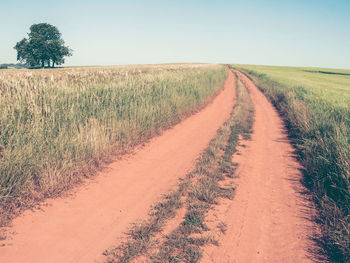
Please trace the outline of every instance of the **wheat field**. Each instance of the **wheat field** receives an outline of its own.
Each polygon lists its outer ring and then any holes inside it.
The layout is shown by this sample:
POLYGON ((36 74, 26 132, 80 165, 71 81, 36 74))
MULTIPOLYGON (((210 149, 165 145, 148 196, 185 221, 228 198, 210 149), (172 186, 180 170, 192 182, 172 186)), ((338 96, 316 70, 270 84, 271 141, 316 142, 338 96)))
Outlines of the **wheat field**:
POLYGON ((32 201, 55 195, 68 188, 83 177, 92 174, 112 152, 122 151, 150 138, 200 108, 219 90, 227 75, 225 67, 221 65, 191 64, 170 64, 166 65, 97 67, 76 67, 60 69, 22 70, 0 70, 0 203, 4 212, 32 201))

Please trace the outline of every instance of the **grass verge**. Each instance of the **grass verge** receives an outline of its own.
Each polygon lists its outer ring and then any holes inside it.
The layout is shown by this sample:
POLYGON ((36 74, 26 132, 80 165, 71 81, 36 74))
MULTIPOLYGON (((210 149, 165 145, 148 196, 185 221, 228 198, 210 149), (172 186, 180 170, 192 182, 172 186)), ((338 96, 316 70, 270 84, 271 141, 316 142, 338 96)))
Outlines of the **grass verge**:
POLYGON ((230 160, 236 149, 240 135, 249 138, 253 121, 253 107, 247 89, 237 80, 237 102, 230 117, 218 131, 216 137, 212 140, 207 148, 197 161, 195 169, 186 176, 180 183, 177 190, 166 196, 164 200, 157 205, 151 210, 149 219, 139 224, 134 225, 129 232, 127 240, 119 246, 105 251, 106 262, 130 262, 142 254, 149 262, 196 262, 202 257, 202 247, 207 244, 213 244, 217 245, 217 241, 207 234, 209 229, 204 223, 207 212, 217 204, 220 198, 233 198, 234 188, 220 186, 220 182, 226 178, 234 178, 235 164, 230 160), (157 239, 156 234, 161 232, 166 222, 175 216, 176 210, 183 206, 187 209, 183 220, 178 227, 162 239, 157 239))
MULTIPOLYGON (((268 68, 272 76, 276 74, 277 81, 269 75, 264 74, 258 69, 250 69, 248 66, 233 66, 247 74, 275 106, 286 122, 290 136, 299 154, 299 160, 305 168, 304 175, 306 186, 312 190, 318 207, 319 216, 318 220, 322 230, 323 238, 320 243, 332 262, 350 262, 350 256, 350 181, 350 112, 344 103, 347 96, 338 96, 343 84, 339 81, 334 85, 339 85, 339 89, 332 90, 329 86, 329 94, 327 89, 319 89, 325 77, 330 84, 329 76, 320 75, 321 83, 318 79, 312 87, 310 80, 316 76, 309 76, 304 74, 317 74, 315 73, 299 73, 293 68, 268 68), (284 70, 293 71, 296 75, 300 75, 307 86, 296 85, 290 78, 290 74, 284 70), (339 100, 339 104, 334 103, 339 100)), ((347 79, 341 79, 345 84, 347 79)), ((349 78, 346 83, 350 83, 349 78)))

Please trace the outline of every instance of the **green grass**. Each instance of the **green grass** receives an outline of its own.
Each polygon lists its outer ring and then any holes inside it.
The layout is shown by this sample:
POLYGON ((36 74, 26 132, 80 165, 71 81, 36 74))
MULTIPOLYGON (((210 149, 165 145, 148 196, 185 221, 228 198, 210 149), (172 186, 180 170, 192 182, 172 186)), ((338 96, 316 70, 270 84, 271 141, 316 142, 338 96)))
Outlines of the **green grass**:
POLYGON ((248 74, 273 103, 287 122, 290 135, 299 153, 300 160, 305 168, 305 183, 313 191, 319 210, 319 221, 324 237, 321 244, 326 250, 333 262, 350 262, 350 181, 350 70, 345 70, 310 68, 282 67, 241 65, 232 65, 248 74))
POLYGON ((155 135, 201 107, 218 91, 227 75, 226 69, 219 65, 191 64, 112 67, 92 67, 34 70, 1 70, 0 76, 0 225, 6 221, 6 216, 11 216, 18 208, 50 196, 56 195, 68 188, 83 177, 94 173, 101 163, 113 152, 125 150, 155 135))

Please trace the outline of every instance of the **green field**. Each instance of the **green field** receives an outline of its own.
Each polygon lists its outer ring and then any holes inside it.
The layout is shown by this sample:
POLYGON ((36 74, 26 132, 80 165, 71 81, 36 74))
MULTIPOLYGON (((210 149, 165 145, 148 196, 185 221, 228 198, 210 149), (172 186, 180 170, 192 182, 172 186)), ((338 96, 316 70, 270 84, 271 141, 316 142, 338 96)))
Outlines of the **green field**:
POLYGON ((112 152, 121 151, 148 139, 162 130, 176 123, 182 118, 203 106, 221 87, 227 75, 226 67, 219 65, 191 64, 170 64, 168 65, 112 67, 79 67, 75 68, 30 70, 20 69, 9 69, 0 71, 0 174, 0 219, 6 221, 6 214, 10 215, 11 210, 41 199, 58 194, 83 177, 94 173, 96 169, 112 152))
POLYGON ((305 168, 305 183, 313 192, 319 208, 319 218, 324 236, 322 244, 335 262, 348 262, 350 258, 350 190, 350 99, 350 70, 318 68, 309 68, 239 65, 232 65, 248 74, 277 108, 286 121, 289 129, 289 133, 299 153, 300 160, 305 168))

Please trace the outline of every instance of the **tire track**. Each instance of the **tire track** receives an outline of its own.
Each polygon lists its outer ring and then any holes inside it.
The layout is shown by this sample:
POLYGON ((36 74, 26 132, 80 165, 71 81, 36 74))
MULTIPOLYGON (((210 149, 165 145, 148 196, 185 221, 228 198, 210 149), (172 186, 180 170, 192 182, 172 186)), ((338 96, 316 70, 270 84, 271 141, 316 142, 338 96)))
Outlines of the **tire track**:
POLYGON ((221 235, 219 247, 207 247, 202 262, 235 262, 239 263, 254 262, 311 262, 315 259, 310 252, 314 247, 314 243, 310 239, 316 233, 316 227, 312 220, 315 213, 315 208, 300 181, 302 177, 300 170, 302 166, 295 160, 294 151, 288 138, 283 122, 272 105, 268 101, 251 80, 241 73, 237 71, 244 85, 248 88, 255 110, 255 119, 251 141, 244 141, 245 147, 240 147, 240 154, 234 156, 233 161, 240 163, 236 174, 240 177, 235 180, 238 186, 234 200, 218 207, 216 213, 222 213, 220 217, 227 225, 226 235, 221 235))

